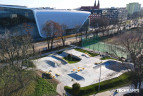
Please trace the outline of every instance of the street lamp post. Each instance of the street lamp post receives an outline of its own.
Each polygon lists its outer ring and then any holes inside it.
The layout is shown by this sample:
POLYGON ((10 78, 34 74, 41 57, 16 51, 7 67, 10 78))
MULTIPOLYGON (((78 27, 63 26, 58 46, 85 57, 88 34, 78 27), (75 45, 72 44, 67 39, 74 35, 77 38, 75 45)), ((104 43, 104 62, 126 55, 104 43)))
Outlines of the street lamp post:
POLYGON ((100 69, 99 80, 99 84, 98 91, 100 91, 100 86, 101 74, 101 67, 102 61, 101 59, 100 69))

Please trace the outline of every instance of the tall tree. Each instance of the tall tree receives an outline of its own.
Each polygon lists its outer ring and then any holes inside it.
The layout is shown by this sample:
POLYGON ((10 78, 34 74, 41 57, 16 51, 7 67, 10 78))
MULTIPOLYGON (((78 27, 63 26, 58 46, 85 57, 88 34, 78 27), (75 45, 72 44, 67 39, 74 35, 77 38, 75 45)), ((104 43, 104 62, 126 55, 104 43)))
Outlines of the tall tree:
POLYGON ((59 33, 64 47, 65 46, 66 36, 65 38, 66 34, 66 31, 68 27, 66 26, 68 25, 62 24, 61 27, 61 31, 59 33))
POLYGON ((74 28, 74 31, 76 39, 76 44, 78 45, 79 40, 78 42, 79 33, 80 25, 76 25, 74 28))
POLYGON ((61 27, 60 24, 57 23, 53 21, 47 21, 44 26, 43 29, 43 30, 45 33, 47 41, 48 47, 49 50, 50 48, 50 42, 51 44, 51 50, 53 47, 53 42, 55 37, 58 37, 59 32, 61 31, 61 27))
MULTIPOLYGON (((5 62, 1 63, 2 70, 1 71, 1 78, 4 83, 3 88, 3 94, 4 96, 8 96, 13 93, 16 92, 21 89, 25 87, 26 83, 25 83, 24 79, 26 79, 28 75, 26 72, 24 73, 23 74, 24 70, 23 68, 29 65, 29 62, 28 62, 30 55, 29 56, 30 51, 28 51, 32 48, 31 44, 32 40, 30 34, 23 35, 21 36, 17 36, 10 33, 7 33, 3 35, 1 39, 0 37, 0 56, 2 61, 4 61, 5 62), (15 83, 15 82, 18 82, 16 86, 15 83), (14 87, 15 84, 16 87, 14 87), (12 73, 14 74, 9 74, 12 73), (27 63, 25 63, 26 61, 27 63), (13 82, 13 85, 12 84, 13 82)), ((28 84, 28 81, 27 82, 28 84)))
POLYGON ((126 52, 128 56, 128 60, 129 58, 130 60, 133 64, 134 66, 134 70, 132 71, 136 74, 133 74, 136 76, 134 82, 135 88, 137 88, 138 83, 139 85, 139 89, 141 89, 141 83, 143 79, 143 71, 142 67, 143 61, 143 27, 141 28, 140 28, 132 30, 120 35, 118 41, 117 41, 119 45, 123 47, 126 52))
MULTIPOLYGON (((106 29, 109 25, 109 21, 108 18, 102 17, 100 18, 96 18, 91 22, 91 26, 93 26, 95 28, 101 29, 102 31, 103 37, 105 35, 106 29), (104 27, 104 31, 103 29, 104 27)), ((99 31, 100 31, 100 30, 99 29, 99 31)), ((96 34, 96 33, 95 32, 95 34, 96 34)))

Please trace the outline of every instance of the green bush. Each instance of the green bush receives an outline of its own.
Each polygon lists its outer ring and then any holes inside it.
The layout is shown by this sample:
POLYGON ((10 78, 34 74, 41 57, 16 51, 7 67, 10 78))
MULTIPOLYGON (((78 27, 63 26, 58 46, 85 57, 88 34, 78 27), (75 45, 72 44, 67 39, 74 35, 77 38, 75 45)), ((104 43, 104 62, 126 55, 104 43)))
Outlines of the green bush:
POLYGON ((110 59, 117 60, 117 59, 107 56, 106 57, 102 57, 101 60, 106 60, 110 59))
POLYGON ((28 67, 26 68, 32 67, 30 68, 35 68, 36 67, 32 61, 28 60, 29 61, 24 61, 22 62, 23 66, 28 67))
POLYGON ((56 53, 58 54, 62 54, 63 51, 59 51, 59 52, 56 53))
MULTIPOLYGON (((96 94, 96 93, 105 91, 111 89, 125 85, 131 83, 132 79, 133 79, 132 72, 127 72, 118 77, 108 80, 104 81, 100 83, 100 91, 98 91, 98 89, 99 83, 98 83, 84 87, 81 87, 80 90, 80 94, 79 92, 78 96, 87 96, 92 94, 96 94)), ((71 90, 73 89, 71 88, 66 86, 65 89, 66 91, 73 95, 71 90)))
POLYGON ((76 58, 72 56, 69 54, 65 57, 63 58, 70 64, 79 62, 81 59, 76 58))
POLYGON ((43 73, 42 76, 42 78, 47 79, 52 79, 52 78, 51 74, 47 73, 43 73))
POLYGON ((78 95, 80 92, 80 84, 78 83, 74 83, 72 86, 72 93, 74 96, 78 96, 78 95))

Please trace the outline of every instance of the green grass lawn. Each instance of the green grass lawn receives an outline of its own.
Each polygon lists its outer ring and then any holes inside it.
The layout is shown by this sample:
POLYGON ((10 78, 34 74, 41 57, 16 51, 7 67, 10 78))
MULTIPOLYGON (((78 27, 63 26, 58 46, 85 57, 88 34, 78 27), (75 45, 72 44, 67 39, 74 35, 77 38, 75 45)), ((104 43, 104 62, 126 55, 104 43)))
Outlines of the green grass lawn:
POLYGON ((117 60, 117 59, 107 56, 108 57, 102 57, 101 60, 106 60, 110 59, 117 60))
POLYGON ((57 95, 56 90, 56 84, 53 83, 47 80, 41 78, 40 77, 37 81, 35 88, 35 90, 33 94, 31 95, 34 96, 45 96, 43 95, 48 96, 56 96, 57 95))
POLYGON ((67 56, 63 58, 65 60, 70 64, 76 63, 80 61, 80 59, 73 57, 70 55, 67 56))
MULTIPOLYGON (((131 83, 131 81, 133 77, 132 72, 127 72, 125 73, 120 76, 119 77, 104 81, 100 83, 100 91, 98 91, 98 89, 99 83, 98 83, 84 87, 82 87, 80 88, 80 92, 78 96, 87 96, 101 92, 106 91, 110 89, 112 89, 126 85, 131 83)), ((72 88, 67 86, 65 86, 65 90, 72 94, 72 88)))
POLYGON ((15 93, 14 93, 10 96, 21 96, 22 93, 22 96, 56 96, 57 95, 56 88, 57 85, 56 84, 49 81, 48 80, 37 77, 37 79, 32 81, 24 88, 15 93))
POLYGON ((75 48, 75 50, 86 54, 90 56, 91 57, 93 57, 98 55, 100 54, 90 52, 90 51, 85 50, 77 48, 75 48))
POLYGON ((7 93, 12 92, 10 95, 11 96, 55 96, 57 95, 56 90, 57 82, 53 81, 55 80, 49 79, 44 79, 36 75, 35 71, 27 70, 23 70, 22 73, 22 79, 24 83, 24 87, 22 87, 19 88, 20 85, 20 84, 17 78, 14 77, 17 76, 17 73, 14 73, 14 71, 10 71, 9 73, 8 69, 5 69, 5 74, 12 77, 8 78, 10 77, 0 77, 0 94, 4 95, 3 94, 3 89, 7 90, 6 89, 5 84, 9 85, 8 86, 7 89, 8 90, 7 93), (17 90, 13 92, 13 90, 17 89, 18 87, 19 89, 17 90), (14 75, 16 76, 13 76, 14 75))
POLYGON ((71 64, 79 62, 80 61, 71 61, 64 59, 70 64, 71 64))

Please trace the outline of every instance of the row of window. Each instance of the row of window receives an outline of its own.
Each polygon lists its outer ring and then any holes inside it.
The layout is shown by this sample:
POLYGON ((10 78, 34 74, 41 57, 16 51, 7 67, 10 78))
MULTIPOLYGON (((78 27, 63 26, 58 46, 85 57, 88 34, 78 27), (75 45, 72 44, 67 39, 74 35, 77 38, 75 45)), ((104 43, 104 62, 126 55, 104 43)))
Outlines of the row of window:
MULTIPOLYGON (((1 14, 0 15, 0 31, 2 28, 6 28, 12 32, 12 30, 22 30, 18 32, 20 32, 20 34, 26 33, 25 32, 25 31, 29 30, 33 30, 31 31, 30 32, 32 36, 34 40, 35 39, 36 39, 40 38, 36 24, 33 12, 31 11, 33 10, 25 9, 12 8, 6 7, 0 7, 1 14), (28 26, 25 27, 24 24, 26 24, 30 26, 31 26, 32 29, 28 29, 28 26)), ((4 33, 5 30, 1 30, 4 32, 0 32, 0 34, 4 33)))

